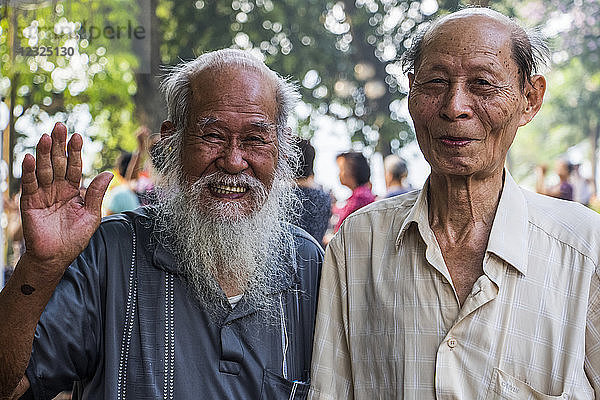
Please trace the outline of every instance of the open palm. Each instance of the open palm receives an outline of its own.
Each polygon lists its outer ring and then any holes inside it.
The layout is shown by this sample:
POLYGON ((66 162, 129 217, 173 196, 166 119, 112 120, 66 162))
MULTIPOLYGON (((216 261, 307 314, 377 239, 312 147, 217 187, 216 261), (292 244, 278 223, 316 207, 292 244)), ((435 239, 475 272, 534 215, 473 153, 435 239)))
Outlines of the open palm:
POLYGON ((35 160, 32 155, 27 155, 23 161, 21 211, 24 238, 28 255, 50 269, 62 274, 65 269, 87 245, 92 235, 100 223, 102 198, 112 177, 110 173, 106 172, 99 175, 91 182, 85 195, 85 199, 81 197, 79 187, 82 174, 82 166, 81 157, 82 137, 75 133, 66 146, 67 129, 64 125, 57 123, 50 136, 44 134, 37 144, 35 160))

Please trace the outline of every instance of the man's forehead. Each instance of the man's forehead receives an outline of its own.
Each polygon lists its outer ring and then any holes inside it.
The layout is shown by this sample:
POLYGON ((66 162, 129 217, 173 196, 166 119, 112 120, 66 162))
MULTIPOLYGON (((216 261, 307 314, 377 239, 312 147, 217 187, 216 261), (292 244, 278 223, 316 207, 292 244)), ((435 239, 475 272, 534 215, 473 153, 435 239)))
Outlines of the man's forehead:
POLYGON ((448 47, 448 51, 463 50, 468 53, 472 51, 473 47, 479 46, 487 51, 496 52, 510 45, 511 33, 511 28, 504 19, 498 18, 493 15, 476 13, 472 14, 451 15, 442 19, 429 29, 423 39, 421 54, 426 53, 428 48, 433 47, 437 47, 441 44, 448 47))
POLYGON ((266 67, 264 70, 254 66, 246 65, 240 65, 232 64, 216 67, 208 68, 199 72, 192 77, 191 84, 194 89, 208 88, 217 85, 232 86, 251 82, 265 91, 271 90, 275 96, 275 83, 274 78, 266 67))
POLYGON ((276 84, 272 76, 266 71, 246 66, 228 65, 220 68, 212 68, 200 72, 193 77, 191 81, 192 99, 193 103, 192 108, 198 111, 207 111, 225 109, 236 109, 242 112, 256 113, 254 112, 264 113, 274 118, 277 109, 276 92, 276 84))

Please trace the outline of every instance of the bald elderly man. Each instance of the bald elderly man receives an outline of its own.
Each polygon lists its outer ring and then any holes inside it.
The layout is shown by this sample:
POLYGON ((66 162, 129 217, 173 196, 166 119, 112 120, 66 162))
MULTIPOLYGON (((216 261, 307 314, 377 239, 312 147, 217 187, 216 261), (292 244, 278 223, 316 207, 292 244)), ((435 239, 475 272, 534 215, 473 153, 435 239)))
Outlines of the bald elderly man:
POLYGON ((27 249, 0 297, 0 397, 48 399, 76 384, 79 399, 304 399, 308 393, 310 362, 322 249, 309 234, 287 223, 294 205, 293 179, 298 155, 286 120, 299 96, 294 86, 244 51, 222 50, 205 54, 172 70, 163 84, 170 119, 162 124, 156 159, 159 172, 158 205, 107 218, 100 225, 100 205, 111 175, 103 172, 91 183, 83 200, 80 195, 82 138, 75 134, 66 145, 66 128, 60 124, 39 140, 36 159, 28 154, 23 163, 22 219, 27 249))
POLYGON ((403 61, 410 79, 409 108, 420 147, 432 171, 423 189, 369 205, 348 218, 327 249, 322 276, 313 357, 311 399, 586 399, 600 398, 600 216, 579 205, 532 193, 519 187, 504 166, 507 152, 519 128, 529 122, 540 109, 546 85, 544 78, 536 73, 547 48, 537 35, 528 33, 512 20, 487 8, 470 8, 439 18, 417 39, 403 61))

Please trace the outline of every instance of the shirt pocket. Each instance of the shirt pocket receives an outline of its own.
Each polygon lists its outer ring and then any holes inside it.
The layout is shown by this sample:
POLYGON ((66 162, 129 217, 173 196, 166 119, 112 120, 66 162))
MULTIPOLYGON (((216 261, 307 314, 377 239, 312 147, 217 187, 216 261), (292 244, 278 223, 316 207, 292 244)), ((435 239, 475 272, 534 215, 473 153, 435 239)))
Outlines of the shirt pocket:
POLYGON ((504 372, 497 368, 494 369, 492 380, 488 389, 486 399, 489 400, 502 400, 506 399, 515 400, 564 400, 568 399, 568 395, 564 393, 558 396, 547 395, 536 390, 524 382, 504 372))
POLYGON ((260 400, 302 400, 307 398, 310 385, 308 383, 297 381, 290 381, 269 370, 265 369, 264 371, 261 392, 260 400))

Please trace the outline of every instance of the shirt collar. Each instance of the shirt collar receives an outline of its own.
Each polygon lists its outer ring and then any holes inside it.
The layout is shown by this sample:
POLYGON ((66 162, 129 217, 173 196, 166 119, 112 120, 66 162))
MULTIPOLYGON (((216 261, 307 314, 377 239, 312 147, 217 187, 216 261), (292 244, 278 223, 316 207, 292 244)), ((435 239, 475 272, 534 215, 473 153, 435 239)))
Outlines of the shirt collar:
MULTIPOLYGON (((502 193, 500 199, 490 234, 487 251, 496 255, 511 265, 525 276, 527 270, 528 220, 527 204, 522 192, 508 171, 506 169, 502 193)), ((422 238, 433 234, 429 226, 427 194, 429 187, 429 179, 427 179, 407 217, 402 225, 396 241, 396 248, 400 246, 401 240, 408 228, 414 221, 417 225, 422 238)))
POLYGON ((516 183, 508 171, 506 169, 503 189, 498 206, 490 234, 487 251, 493 253, 511 265, 525 276, 527 271, 528 223, 528 217, 527 204, 521 189, 516 183))
POLYGON ((430 231, 429 227, 427 195, 429 186, 429 177, 425 183, 410 211, 407 217, 404 221, 402 225, 396 241, 396 247, 400 247, 401 240, 408 228, 413 222, 417 224, 422 237, 426 235, 425 231, 430 231), (427 229, 424 229, 426 225, 427 229))

